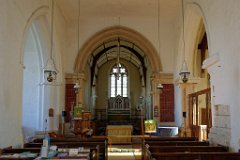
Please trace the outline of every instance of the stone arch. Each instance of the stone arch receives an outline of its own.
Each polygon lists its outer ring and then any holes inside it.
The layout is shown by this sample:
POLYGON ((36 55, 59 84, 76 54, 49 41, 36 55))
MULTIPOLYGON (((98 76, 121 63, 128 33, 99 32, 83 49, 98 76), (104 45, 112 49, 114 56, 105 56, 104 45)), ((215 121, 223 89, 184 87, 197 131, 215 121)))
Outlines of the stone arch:
MULTIPOLYGON (((45 5, 39 7, 33 11, 26 21, 26 22, 23 33, 21 42, 26 42, 27 36, 27 34, 30 28, 34 21, 38 20, 38 24, 36 26, 37 29, 41 28, 41 33, 39 33, 41 41, 45 43, 41 43, 43 50, 41 51, 42 53, 41 62, 42 68, 43 68, 49 57, 49 50, 48 50, 50 42, 50 35, 51 35, 50 31, 51 15, 50 16, 51 9, 49 8, 50 7, 45 5)), ((53 57, 55 61, 56 65, 59 70, 58 76, 59 78, 58 82, 62 84, 63 78, 61 70, 62 70, 61 60, 62 62, 60 54, 55 54, 60 52, 53 42, 53 47, 55 51, 54 53, 53 51, 53 57)), ((21 49, 20 56, 20 63, 24 70, 24 62, 23 60, 25 43, 22 43, 21 46, 20 51, 21 49)), ((53 36, 56 37, 56 34, 53 36)))
MULTIPOLYGON (((24 42, 26 42, 28 32, 33 22, 33 21, 42 16, 46 17, 46 16, 49 12, 49 7, 47 6, 42 6, 38 8, 34 11, 32 13, 26 21, 26 24, 24 28, 22 39, 21 41, 24 42)), ((21 46, 20 59, 20 63, 24 69, 24 63, 23 59, 25 46, 25 43, 22 43, 21 46)), ((43 64, 43 60, 42 58, 42 62, 43 64)))
MULTIPOLYGON (((185 59, 187 60, 188 66, 191 73, 193 71, 194 59, 194 50, 197 44, 197 42, 199 34, 199 28, 203 25, 205 29, 207 36, 208 41, 209 53, 211 53, 211 42, 209 29, 206 17, 205 18, 204 12, 202 8, 198 3, 194 2, 190 3, 186 3, 185 16, 185 32, 185 41, 186 43, 185 48, 185 59)), ((183 55, 180 56, 183 57, 183 55)))
MULTIPOLYGON (((50 16, 50 11, 49 7, 44 5, 39 7, 32 11, 32 12, 26 20, 26 21, 22 36, 20 52, 20 63, 23 69, 26 68, 24 60, 26 43, 28 39, 29 32, 33 32, 33 36, 35 45, 37 46, 35 51, 38 53, 39 72, 35 72, 39 78, 35 85, 38 87, 38 99, 39 103, 35 109, 38 115, 36 117, 37 124, 36 125, 36 130, 44 130, 45 126, 46 126, 45 121, 48 117, 48 106, 55 106, 55 115, 59 114, 58 104, 57 106, 58 100, 52 100, 53 95, 55 96, 59 96, 56 91, 58 87, 52 87, 48 85, 43 84, 44 80, 43 75, 43 69, 46 64, 48 57, 49 59, 50 29, 50 21, 49 14, 50 16)), ((58 126, 58 116, 52 122, 48 122, 48 130, 51 127, 56 129, 58 126)), ((55 59, 59 57, 60 55, 52 53, 55 59)), ((22 95, 23 96, 25 95, 25 91, 23 88, 22 95)), ((22 103, 22 110, 24 113, 24 106, 22 103)), ((23 87, 24 89, 24 78, 23 80, 23 87)), ((60 61, 55 61, 58 62, 60 65, 60 61)))
POLYGON ((141 48, 148 57, 148 59, 152 68, 153 73, 159 73, 162 69, 162 67, 160 59, 156 49, 154 47, 144 36, 137 32, 129 28, 122 26, 114 26, 101 31, 97 33, 93 36, 87 41, 85 43, 82 48, 79 52, 77 57, 75 61, 75 66, 74 71, 80 73, 84 73, 85 68, 88 59, 85 57, 89 57, 94 49, 98 46, 102 44, 104 42, 115 38, 118 37, 122 39, 125 39, 132 42, 141 48))
MULTIPOLYGON (((201 33, 204 30, 206 33, 209 53, 211 53, 211 41, 209 29, 208 22, 204 13, 204 11, 201 6, 201 5, 195 2, 186 2, 184 5, 184 19, 185 17, 184 26, 184 32, 185 48, 184 49, 182 53, 181 51, 184 46, 181 42, 183 38, 183 33, 180 38, 178 66, 182 66, 180 65, 182 64, 184 57, 188 65, 191 74, 190 79, 189 84, 187 87, 182 86, 182 91, 185 91, 182 100, 182 110, 190 112, 191 111, 190 106, 191 103, 186 104, 186 103, 189 99, 188 95, 197 91, 201 90, 206 89, 205 83, 206 83, 203 78, 194 77, 197 76, 193 74, 196 63, 195 59, 196 59, 198 47, 199 42, 201 33), (193 86, 194 83, 194 88, 193 86)), ((190 122, 188 118, 187 121, 186 126, 190 125, 191 121, 190 122)), ((205 105, 204 103, 203 106, 205 105)))
POLYGON ((49 8, 46 6, 42 6, 34 10, 31 14, 26 21, 22 37, 22 40, 20 56, 20 63, 24 69, 23 73, 22 100, 22 127, 24 132, 24 136, 28 136, 36 130, 40 130, 43 128, 44 118, 40 118, 44 115, 42 111, 43 110, 44 102, 43 98, 44 96, 44 87, 39 85, 42 81, 43 74, 41 71, 44 66, 44 59, 47 59, 48 55, 47 48, 47 40, 48 42, 47 34, 42 33, 40 28, 44 28, 41 26, 45 26, 46 29, 48 25, 47 21, 47 17, 46 17, 49 12, 49 8), (27 48, 29 39, 34 45, 34 54, 30 55, 26 53, 26 46, 27 48), (37 71, 31 74, 34 74, 35 82, 29 83, 29 79, 27 78, 31 73, 28 71, 30 66, 37 71), (33 94, 30 94, 29 87, 34 88, 35 95, 34 98, 28 98, 33 94), (33 62, 27 61, 27 57, 34 58, 33 62), (33 114, 29 114, 32 110, 37 111, 33 114), (33 124, 28 123, 30 118, 33 124), (32 103, 36 103, 36 105, 27 105, 32 103), (31 38, 30 40, 28 35, 32 35, 31 38), (44 39, 41 38, 44 37, 44 39))

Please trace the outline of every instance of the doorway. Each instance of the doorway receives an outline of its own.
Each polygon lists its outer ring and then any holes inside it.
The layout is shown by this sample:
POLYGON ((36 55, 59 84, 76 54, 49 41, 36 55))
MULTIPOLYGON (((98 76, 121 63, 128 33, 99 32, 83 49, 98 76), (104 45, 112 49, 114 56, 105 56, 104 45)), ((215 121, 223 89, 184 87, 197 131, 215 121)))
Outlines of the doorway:
POLYGON ((190 94, 189 95, 189 103, 190 115, 189 122, 191 129, 191 136, 196 137, 201 141, 206 141, 208 137, 208 134, 212 125, 211 101, 210 96, 211 98, 211 92, 210 88, 209 88, 190 94))

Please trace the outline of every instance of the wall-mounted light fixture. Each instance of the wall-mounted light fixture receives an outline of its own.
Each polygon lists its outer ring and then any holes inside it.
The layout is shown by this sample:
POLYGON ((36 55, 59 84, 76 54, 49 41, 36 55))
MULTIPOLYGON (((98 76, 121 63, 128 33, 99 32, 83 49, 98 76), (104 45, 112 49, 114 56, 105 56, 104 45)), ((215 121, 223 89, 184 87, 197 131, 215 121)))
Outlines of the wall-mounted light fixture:
POLYGON ((50 45, 51 47, 49 60, 48 58, 47 63, 43 70, 44 70, 44 77, 45 81, 49 82, 50 83, 54 81, 52 80, 56 80, 57 74, 58 72, 55 66, 55 64, 52 56, 53 52, 53 25, 54 9, 54 1, 52 0, 52 8, 51 12, 52 10, 51 17, 51 43, 50 45))

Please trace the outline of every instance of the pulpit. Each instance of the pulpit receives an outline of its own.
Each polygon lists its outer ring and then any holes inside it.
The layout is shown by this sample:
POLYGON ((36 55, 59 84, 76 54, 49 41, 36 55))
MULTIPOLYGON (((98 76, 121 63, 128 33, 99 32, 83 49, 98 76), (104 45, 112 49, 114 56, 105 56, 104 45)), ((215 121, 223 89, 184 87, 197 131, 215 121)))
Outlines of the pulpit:
POLYGON ((89 130, 91 127, 91 112, 87 111, 83 111, 82 113, 81 120, 80 118, 74 119, 74 133, 77 134, 82 135, 80 134, 85 134, 85 132, 89 131, 89 130))

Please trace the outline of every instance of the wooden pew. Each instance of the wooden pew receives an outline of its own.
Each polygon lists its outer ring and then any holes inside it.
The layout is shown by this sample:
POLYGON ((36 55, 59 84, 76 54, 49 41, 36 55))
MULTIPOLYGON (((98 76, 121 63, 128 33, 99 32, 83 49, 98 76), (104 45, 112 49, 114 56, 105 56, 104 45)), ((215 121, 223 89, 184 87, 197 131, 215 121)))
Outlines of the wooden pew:
MULTIPOLYGON (((86 138, 76 137, 72 137, 70 138, 51 138, 50 141, 53 142, 104 142, 108 139, 104 138, 86 138)), ((39 138, 34 140, 33 141, 33 142, 40 143, 42 143, 43 139, 39 138)))
POLYGON ((2 151, 3 154, 10 153, 18 153, 27 152, 36 153, 40 153, 40 150, 42 149, 38 148, 13 148, 11 149, 3 149, 3 153, 2 151))
MULTIPOLYGON (((79 159, 83 160, 81 159, 86 160, 84 159, 89 160, 89 157, 90 155, 90 160, 99 160, 99 148, 98 144, 95 148, 93 147, 94 148, 90 148, 89 147, 90 151, 88 156, 88 152, 87 151, 87 155, 75 156, 69 156, 65 157, 67 156, 61 157, 59 157, 57 156, 50 159, 72 159, 76 160, 74 159, 79 160, 79 159)), ((76 148, 74 147, 68 147, 71 148, 76 148)), ((87 147, 83 147, 86 149, 87 149, 87 147)), ((63 149, 67 149, 69 148, 65 148, 63 149)), ((86 153, 85 151, 84 153, 86 153)))
MULTIPOLYGON (((74 148, 78 147, 95 148, 98 144, 99 148, 97 155, 98 153, 99 158, 104 160, 107 159, 107 143, 105 138, 51 138, 50 143, 52 144, 50 145, 55 145, 59 147, 57 148, 74 148)), ((24 147, 27 148, 32 148, 41 147, 43 139, 37 139, 32 142, 24 144, 24 147)))
POLYGON ((195 137, 165 137, 153 136, 149 136, 151 137, 147 137, 146 136, 145 141, 197 141, 199 140, 195 137))
MULTIPOLYGON (((33 158, 21 158, 17 157, 19 158, 7 157, 0 157, 0 160, 24 160, 22 159, 27 160, 34 159, 38 157, 41 151, 41 149, 39 148, 9 148, 7 149, 3 149, 2 151, 2 155, 11 155, 19 153, 20 154, 25 152, 36 153, 36 156, 33 158)), ((90 160, 99 160, 98 154, 99 152, 99 146, 96 146, 96 148, 90 148, 90 160)), ((67 157, 53 157, 50 159, 63 159, 61 158, 68 159, 89 159, 89 157, 87 156, 75 156, 69 157, 69 156, 67 157)))
POLYGON ((150 146, 209 146, 209 142, 203 141, 205 142, 195 141, 145 141, 145 144, 148 144, 150 146))
POLYGON ((219 146, 151 146, 148 148, 151 153, 168 152, 228 152, 228 148, 227 147, 219 146))
MULTIPOLYGON (((75 147, 88 147, 88 146, 90 147, 98 145, 104 145, 104 143, 87 142, 51 142, 51 145, 55 145, 59 147, 57 148, 62 148, 66 147, 64 148, 75 147)), ((23 147, 28 148, 40 148, 42 145, 42 143, 27 143, 23 145, 25 146, 23 147)))
POLYGON ((185 137, 182 138, 178 137, 166 137, 160 138, 154 137, 156 138, 149 137, 151 138, 145 138, 145 143, 146 145, 144 153, 145 153, 144 158, 146 160, 179 160, 240 160, 240 153, 238 153, 228 152, 228 148, 227 147, 219 146, 211 146, 210 147, 209 142, 200 142, 193 138, 189 138, 185 137))
POLYGON ((164 152, 160 153, 151 153, 152 160, 153 158, 156 160, 240 160, 240 153, 234 152, 164 152))
POLYGON ((41 148, 17 148, 7 147, 9 148, 5 148, 1 150, 1 155, 0 160, 30 160, 35 159, 38 155, 39 157, 40 149, 41 148), (23 158, 17 157, 7 157, 5 156, 20 154, 25 152, 29 152, 35 154, 35 156, 33 157, 27 157, 23 158), (4 156, 6 157, 3 157, 4 156))

